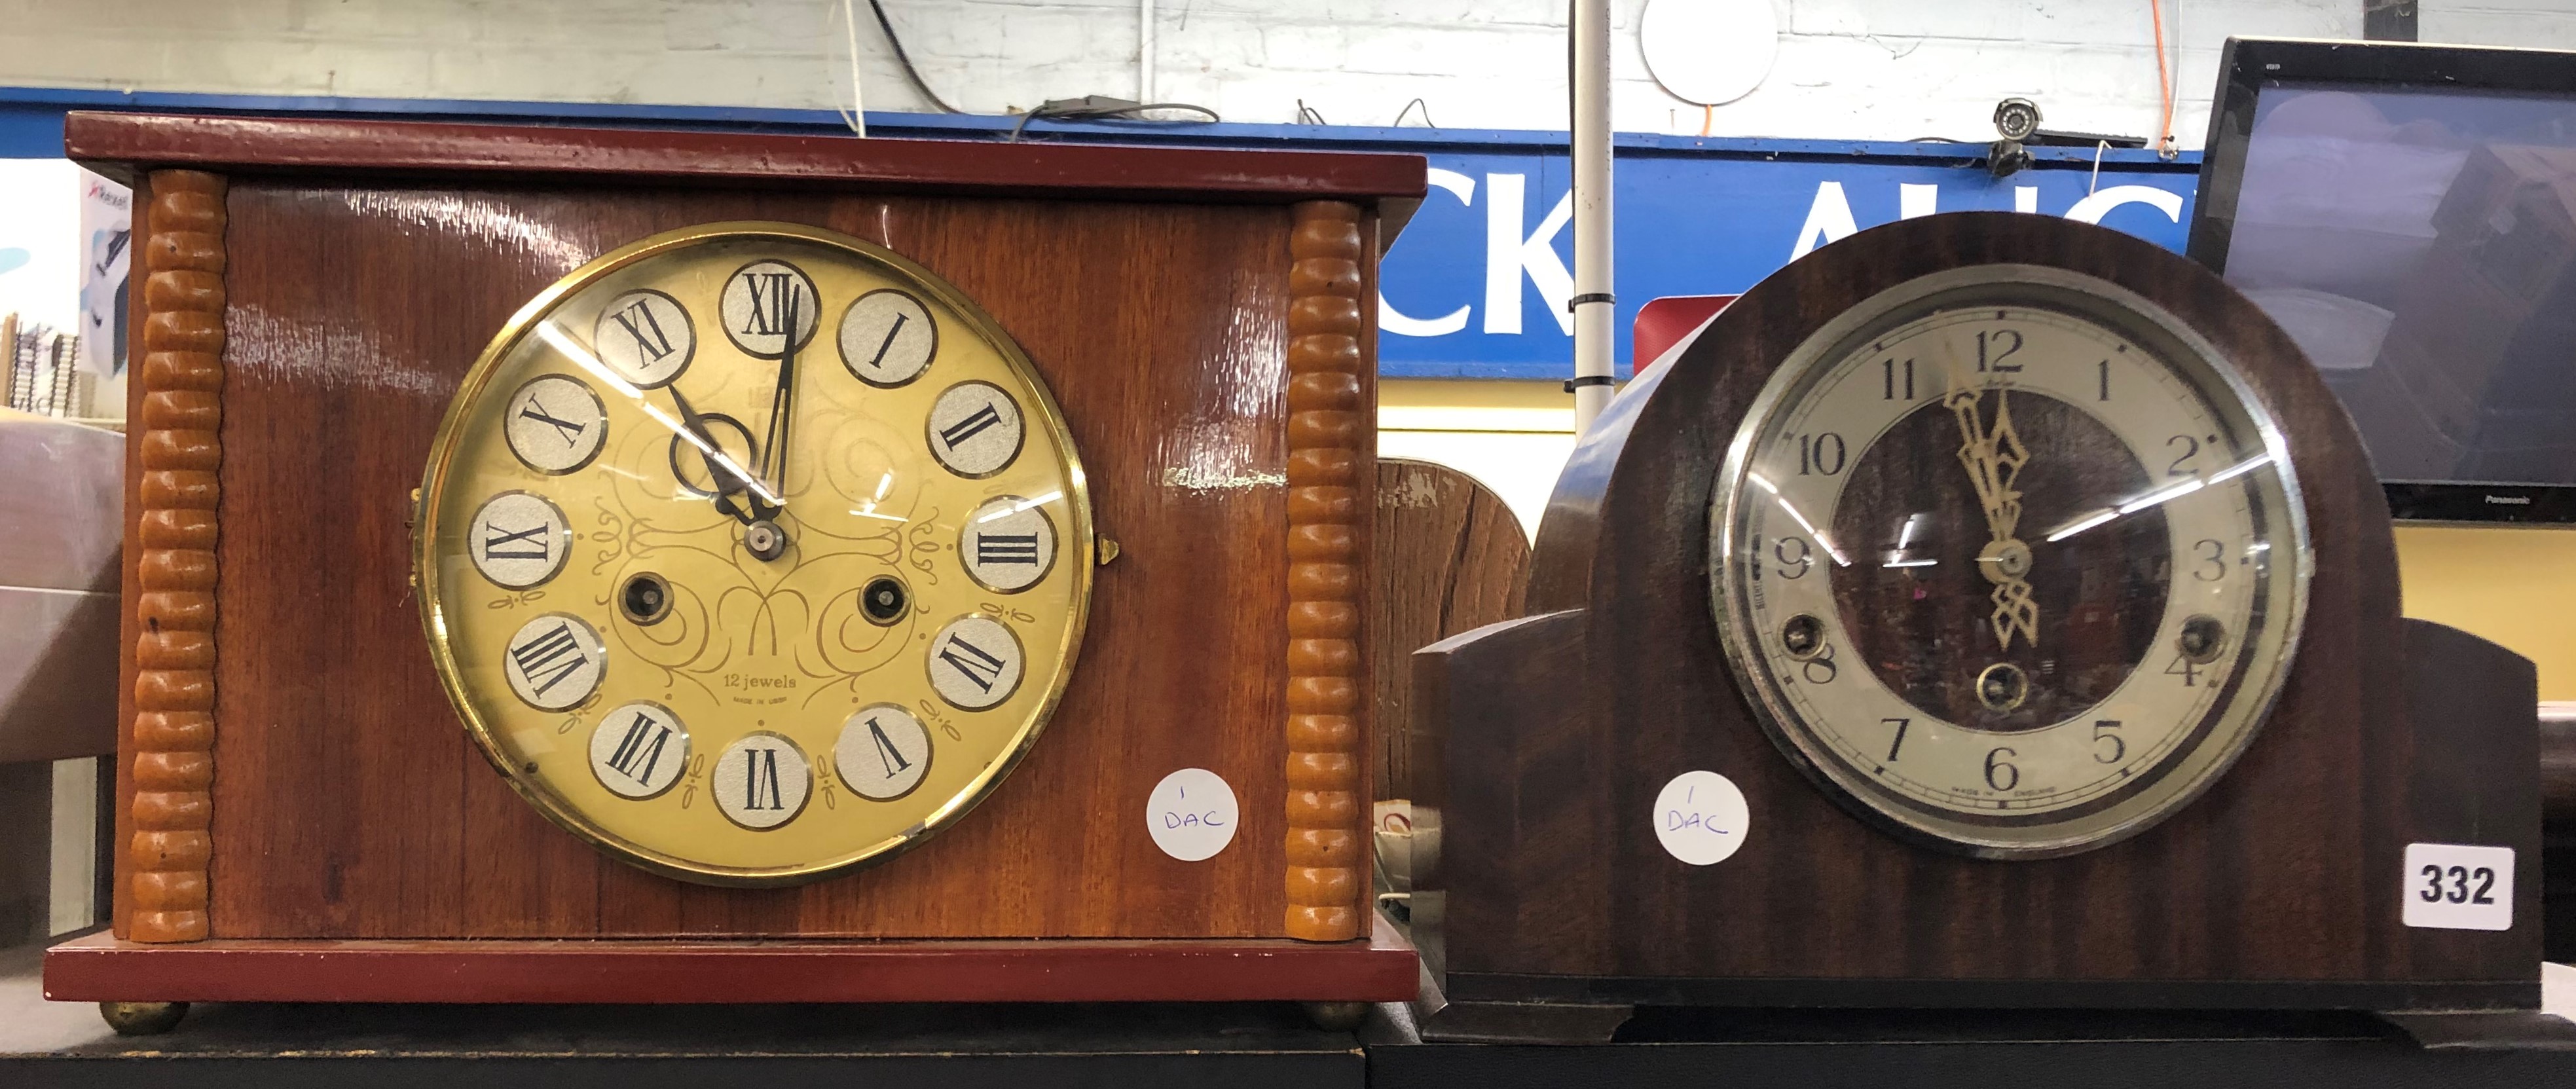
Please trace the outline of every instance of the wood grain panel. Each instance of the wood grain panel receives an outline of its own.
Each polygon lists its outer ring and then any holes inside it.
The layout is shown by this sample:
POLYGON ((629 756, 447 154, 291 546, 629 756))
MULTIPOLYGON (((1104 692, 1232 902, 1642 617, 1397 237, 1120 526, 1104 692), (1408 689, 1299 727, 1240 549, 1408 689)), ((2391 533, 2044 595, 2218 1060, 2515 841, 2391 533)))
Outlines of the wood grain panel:
POLYGON ((132 444, 137 485, 132 533, 135 561, 130 618, 133 714, 123 764, 128 823, 121 891, 123 933, 139 942, 186 942, 209 936, 208 887, 216 684, 219 423, 224 382, 225 179, 201 172, 168 170, 152 175, 145 213, 150 230, 141 251, 145 269, 137 425, 132 444))
POLYGON ((1497 494, 1461 471, 1429 462, 1390 458, 1379 460, 1373 536, 1375 587, 1369 599, 1371 675, 1379 748, 1374 785, 1376 799, 1409 798, 1418 774, 1437 774, 1436 766, 1413 768, 1405 735, 1410 725, 1413 651, 1453 635, 1519 615, 1529 544, 1521 524, 1497 494))
POLYGON ((563 188, 332 188, 246 177, 232 188, 231 359, 222 562, 245 575, 222 586, 228 653, 219 668, 220 715, 252 726, 226 739, 213 893, 217 934, 229 937, 573 937, 659 934, 1087 937, 1282 936, 1288 824, 1271 800, 1287 796, 1285 596, 1277 574, 1288 569, 1287 359, 1291 252, 1288 208, 943 199, 695 189, 621 191, 614 202, 563 188), (796 890, 726 890, 686 886, 628 869, 553 828, 474 755, 434 680, 407 581, 408 502, 446 399, 493 332, 528 297, 597 254, 656 231, 723 219, 774 219, 826 227, 880 243, 930 268, 982 303, 1027 350, 1063 406, 1091 476, 1099 526, 1124 552, 1100 572, 1082 662, 1046 735, 1004 788, 935 842, 884 867, 796 890), (1144 799, 1163 774, 1191 765, 1218 771, 1247 803, 1235 845, 1206 863, 1170 860, 1142 832, 1144 799))
MULTIPOLYGON (((1448 968, 1489 979, 1482 997, 1505 997, 1542 975, 1591 978, 1596 1001, 1784 1001, 1779 989, 1729 990, 1724 981, 2464 982, 2492 981, 2516 996, 2531 988, 2539 950, 2535 911, 2510 932, 2409 932, 2399 921, 2399 856, 2407 842, 2463 835, 2537 857, 2538 807, 2528 665, 2402 626, 2389 515, 2350 424, 2293 343, 2217 277, 2124 235, 2006 215, 1961 214, 1882 227, 1788 267, 1737 301, 1676 359, 1628 388, 1572 457, 1532 556, 1529 611, 1580 610, 1580 682, 1527 681, 1564 676, 1563 646, 1500 642, 1482 658, 1448 648, 1467 671, 1442 679, 1452 706, 1473 694, 1484 720, 1449 719, 1448 968), (2314 540, 2315 573, 2299 657, 2261 735, 2207 794, 2141 835, 2088 853, 2044 861, 1984 862, 1912 847, 1863 824, 1803 778, 1765 737, 1724 665, 1705 587, 1711 490, 1736 423, 1786 351, 1861 298, 1939 268, 2036 256, 2155 298, 2229 357, 2286 429, 2314 540), (1674 865, 1644 819, 1663 783, 1698 768, 1734 778, 1752 807, 1745 848, 1718 866, 1674 865)), ((1869 987, 1799 991, 1798 1001, 1870 1002, 1869 987)))

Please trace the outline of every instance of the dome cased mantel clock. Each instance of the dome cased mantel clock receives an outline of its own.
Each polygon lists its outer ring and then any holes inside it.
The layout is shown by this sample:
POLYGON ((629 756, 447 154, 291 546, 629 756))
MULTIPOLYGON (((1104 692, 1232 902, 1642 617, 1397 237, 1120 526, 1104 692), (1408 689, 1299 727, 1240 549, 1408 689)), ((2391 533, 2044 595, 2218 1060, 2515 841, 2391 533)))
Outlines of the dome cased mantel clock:
POLYGON ((2253 739, 2290 669, 2314 554, 2282 430, 2220 351, 2151 301, 2105 281, 2036 266, 1979 265, 1919 278, 1852 307, 1789 354, 1737 429, 1710 511, 1710 599, 1729 662, 1782 751, 1856 814, 1925 845, 1988 858, 2033 858, 2075 853, 2143 831, 2209 786, 2253 739))
POLYGON ((138 278, 115 926, 48 952, 49 994, 108 1003, 123 1028, 159 1028, 184 1001, 579 1002, 1393 1000, 1415 992, 1415 957, 1369 913, 1367 647, 1377 256, 1425 187, 1419 157, 82 113, 66 122, 70 156, 136 184, 138 278))
POLYGON ((1530 562, 1527 614, 1418 651, 1409 797, 1439 810, 1443 847, 1428 883, 1418 856, 1411 916, 1438 991, 1425 1002, 1427 1037, 1604 1037, 1634 1005, 2494 1009, 2537 1005, 2538 884, 2510 881, 2510 860, 2538 858, 2534 674, 2528 661, 2461 632, 2401 617, 2389 515, 2349 422, 2293 343, 2253 305, 2199 266, 2124 234, 2036 215, 1966 212, 1900 222, 1825 247, 1755 286, 1633 382, 1580 444, 1560 483, 1530 562), (2454 884, 2446 854, 2429 912, 2426 851, 2473 853, 2454 884))

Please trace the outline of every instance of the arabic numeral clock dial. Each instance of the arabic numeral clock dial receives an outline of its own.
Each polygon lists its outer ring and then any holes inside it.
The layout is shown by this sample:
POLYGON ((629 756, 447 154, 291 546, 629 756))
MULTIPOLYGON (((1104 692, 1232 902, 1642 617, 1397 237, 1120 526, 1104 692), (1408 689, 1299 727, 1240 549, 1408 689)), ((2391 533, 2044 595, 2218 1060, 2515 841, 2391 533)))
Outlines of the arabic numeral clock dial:
POLYGON ((619 859, 682 880, 725 885, 790 885, 891 858, 955 822, 995 789, 1038 738, 1071 675, 1087 615, 1096 542, 1083 471, 1065 421, 1038 371, 1011 338, 971 300, 927 270, 861 240, 787 223, 722 223, 656 235, 600 257, 535 297, 502 327, 459 386, 431 450, 415 518, 415 567, 432 661, 471 739, 524 797, 556 823, 619 859))
POLYGON ((2148 828, 2203 792, 2253 740, 2288 671, 2303 617, 2309 559, 2303 510, 2278 424, 2212 346, 2148 301, 2091 277, 2027 266, 1985 266, 1920 278, 1867 299, 1797 347, 1775 372, 1736 435, 1711 509, 1711 594, 1729 661, 1779 748, 1849 810, 1910 840, 1984 857, 2050 857, 2098 847, 2148 828))

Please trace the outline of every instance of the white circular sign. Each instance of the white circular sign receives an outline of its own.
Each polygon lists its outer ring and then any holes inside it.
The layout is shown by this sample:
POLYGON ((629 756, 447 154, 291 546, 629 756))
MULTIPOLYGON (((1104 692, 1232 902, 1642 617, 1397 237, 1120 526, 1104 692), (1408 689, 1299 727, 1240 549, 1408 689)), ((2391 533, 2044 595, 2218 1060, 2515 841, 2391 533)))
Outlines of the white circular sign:
POLYGON ((1778 49, 1779 27, 1771 0, 1650 0, 1639 23, 1639 40, 1651 75, 1670 93, 1687 102, 1714 106, 1740 99, 1761 85, 1774 63, 1778 49))
POLYGON ((1714 772, 1696 769, 1673 778, 1659 793, 1652 814, 1655 832, 1663 848, 1676 859, 1694 866, 1710 865, 1727 859, 1741 847, 1749 831, 1749 811, 1743 794, 1728 778, 1714 772))
POLYGON ((1157 847, 1175 859, 1192 862, 1208 859, 1221 852, 1232 841, 1239 818, 1237 798, 1227 783, 1213 772, 1198 768, 1184 768, 1166 775, 1150 793, 1146 815, 1149 831, 1157 847))

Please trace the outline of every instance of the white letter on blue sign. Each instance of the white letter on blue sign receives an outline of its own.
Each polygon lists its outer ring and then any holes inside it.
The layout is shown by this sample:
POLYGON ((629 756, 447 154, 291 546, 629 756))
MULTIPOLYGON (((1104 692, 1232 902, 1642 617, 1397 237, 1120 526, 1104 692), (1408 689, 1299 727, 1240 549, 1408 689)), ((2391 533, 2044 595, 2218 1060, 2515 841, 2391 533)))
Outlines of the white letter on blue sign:
POLYGON ((1821 245, 1842 239, 1858 231, 1855 220, 1841 183, 1828 181, 1820 184, 1791 256, 1792 260, 1805 256, 1821 245))
POLYGON ((2178 194, 2143 185, 2120 185, 2094 192, 2076 203, 2065 215, 2067 219, 2097 225, 2110 211, 2125 204, 2142 203, 2150 205, 2167 215, 2170 220, 2179 223, 2184 199, 2178 194))
POLYGON ((1572 334, 1572 316, 1565 308, 1573 293, 1572 275, 1554 249, 1553 239, 1571 220, 1571 194, 1570 190, 1527 237, 1521 236, 1526 176, 1521 174, 1488 174, 1488 246, 1486 270, 1486 309, 1483 332, 1516 335, 1521 332, 1522 276, 1525 272, 1565 335, 1572 334))
POLYGON ((1909 219, 1932 215, 1937 211, 1938 184, 1900 184, 1900 219, 1909 219))
MULTIPOLYGON (((1419 337, 1434 337, 1459 332, 1465 328, 1469 320, 1471 305, 1462 305, 1448 314, 1433 319, 1416 319, 1399 312, 1385 297, 1381 290, 1379 301, 1380 328, 1392 334, 1419 337)), ((1434 167, 1427 170, 1427 180, 1430 185, 1450 192, 1465 206, 1472 206, 1475 183, 1473 178, 1457 172, 1434 167)))

